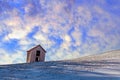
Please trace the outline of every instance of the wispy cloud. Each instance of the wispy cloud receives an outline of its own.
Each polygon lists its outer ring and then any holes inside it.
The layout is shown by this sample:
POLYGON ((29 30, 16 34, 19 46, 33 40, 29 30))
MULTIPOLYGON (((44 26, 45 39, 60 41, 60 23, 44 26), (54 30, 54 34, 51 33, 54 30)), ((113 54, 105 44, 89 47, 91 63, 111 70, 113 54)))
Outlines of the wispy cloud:
POLYGON ((22 53, 24 52, 19 51, 15 52, 17 53, 11 54, 2 49, 0 49, 1 53, 0 52, 0 57, 1 61, 0 59, 0 64, 9 64, 18 63, 22 63, 26 61, 25 56, 26 55, 22 53))
MULTIPOLYGON (((95 53, 99 53, 107 50, 118 49, 120 48, 119 43, 120 45, 120 40, 119 36, 120 32, 119 24, 120 24, 119 16, 118 11, 119 13, 119 6, 116 2, 110 3, 109 1, 105 0, 100 1, 76 0, 69 0, 71 1, 65 0, 49 0, 51 1, 45 0, 23 0, 19 1, 16 0, 12 1, 1 1, 0 6, 3 6, 0 10, 0 36, 1 40, 0 47, 2 52, 1 53, 0 57, 7 57, 5 58, 0 58, 2 59, 0 63, 4 62, 7 63, 11 63, 24 62, 26 53, 26 50, 38 44, 40 44, 47 50, 46 59, 47 60, 54 60, 67 59, 76 58, 81 56, 90 54, 95 53), (17 45, 19 46, 17 47, 16 48, 16 53, 9 53, 3 45, 6 45, 5 42, 10 42, 15 40, 17 40, 16 46, 17 45), (111 6, 109 5, 112 4, 111 6), (20 56, 15 56, 18 55, 20 56)), ((9 49, 12 48, 11 46, 9 49)))

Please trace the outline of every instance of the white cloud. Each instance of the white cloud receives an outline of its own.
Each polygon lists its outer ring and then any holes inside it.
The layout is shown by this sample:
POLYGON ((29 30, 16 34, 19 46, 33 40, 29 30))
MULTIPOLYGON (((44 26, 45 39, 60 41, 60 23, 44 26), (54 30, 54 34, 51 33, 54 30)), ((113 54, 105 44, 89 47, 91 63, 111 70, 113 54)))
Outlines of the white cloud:
POLYGON ((47 37, 46 39, 45 35, 38 33, 32 37, 34 38, 34 39, 42 41, 47 41, 47 37))
POLYGON ((12 29, 12 32, 8 34, 5 38, 6 41, 8 36, 9 39, 21 39, 25 37, 26 37, 26 36, 28 32, 26 30, 19 28, 21 29, 18 28, 14 29, 16 28, 12 29))
POLYGON ((0 59, 0 65, 3 64, 10 64, 21 63, 25 62, 25 54, 22 53, 24 52, 18 51, 18 52, 13 54, 9 54, 9 53, 2 49, 0 49, 0 57, 1 61, 0 59))
POLYGON ((0 52, 0 57, 1 61, 0 59, 0 64, 12 64, 12 61, 10 55, 9 57, 9 53, 8 55, 4 50, 0 50, 1 54, 0 52))
POLYGON ((77 50, 75 51, 68 50, 63 48, 59 48, 53 56, 53 54, 49 55, 51 56, 50 59, 53 60, 64 60, 77 58, 81 56, 83 56, 79 53, 78 52, 77 50))
MULTIPOLYGON (((0 32, 2 35, 4 31, 7 31, 3 34, 5 34, 3 42, 4 41, 8 41, 11 39, 16 39, 19 41, 20 49, 21 50, 25 51, 29 48, 34 45, 41 44, 45 49, 50 50, 52 50, 47 52, 47 57, 49 57, 51 61, 52 60, 65 59, 75 58, 81 56, 85 54, 89 54, 89 50, 92 53, 98 52, 98 51, 112 48, 118 46, 120 40, 118 31, 119 32, 120 31, 118 26, 119 24, 119 18, 116 17, 112 15, 106 11, 98 5, 99 1, 97 1, 98 3, 94 5, 89 8, 91 4, 85 5, 81 5, 75 6, 74 1, 69 5, 69 3, 62 1, 63 2, 58 1, 50 2, 44 2, 44 0, 41 0, 40 3, 42 3, 41 8, 41 9, 37 11, 34 16, 30 13, 32 13, 36 7, 31 1, 27 3, 28 4, 23 7, 21 7, 25 10, 25 14, 21 17, 19 12, 18 9, 12 8, 14 9, 8 12, 7 11, 8 18, 6 18, 0 22, 0 32), (28 38, 27 35, 32 32, 35 26, 39 27, 39 30, 33 36, 33 40, 32 38, 28 38), (58 45, 56 46, 57 41, 50 39, 51 35, 53 37, 62 39, 62 42, 58 45), (84 36, 82 32, 82 28, 86 29, 86 35, 84 36), (71 27, 74 27, 74 30, 69 34, 68 34, 71 27), (70 50, 72 45, 74 48, 75 46, 75 50, 70 50), (83 44, 82 42, 82 38, 85 37, 85 40, 83 44), (99 20, 93 21, 94 18, 99 20), (94 39, 93 39, 89 37, 94 37, 94 39), (44 9, 43 11, 41 10, 44 9)), ((3 53, 2 53, 6 59, 2 58, 5 62, 10 63, 18 61, 18 54, 20 57, 20 61, 22 61, 23 57, 22 52, 17 53, 12 55, 10 55, 3 51, 3 53), (9 62, 6 62, 8 58, 9 62)), ((105 4, 105 2, 101 2, 100 4, 105 4)))
POLYGON ((63 39, 63 41, 60 47, 61 48, 69 50, 69 48, 71 45, 71 37, 67 34, 62 37, 63 39))
POLYGON ((97 37, 101 38, 104 37, 105 37, 105 36, 104 32, 103 32, 98 29, 90 29, 88 33, 88 36, 97 37))
POLYGON ((64 38, 65 41, 70 42, 71 40, 70 36, 69 35, 65 35, 64 38))
POLYGON ((77 13, 74 15, 75 19, 74 17, 75 23, 76 26, 84 25, 88 26, 88 25, 92 18, 92 16, 91 12, 89 8, 84 6, 79 6, 76 10, 75 12, 77 13))
POLYGON ((81 38, 82 40, 82 32, 79 32, 81 31, 77 28, 74 29, 76 30, 72 32, 72 36, 75 41, 76 42, 72 45, 79 46, 82 44, 81 38))

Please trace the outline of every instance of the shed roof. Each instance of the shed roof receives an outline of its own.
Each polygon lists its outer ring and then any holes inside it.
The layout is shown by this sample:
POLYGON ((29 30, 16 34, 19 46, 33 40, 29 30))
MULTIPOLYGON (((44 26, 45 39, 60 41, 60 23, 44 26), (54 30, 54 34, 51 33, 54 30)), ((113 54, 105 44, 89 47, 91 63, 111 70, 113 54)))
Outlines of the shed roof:
POLYGON ((38 47, 41 47, 43 51, 47 52, 46 51, 41 45, 40 45, 38 45, 28 50, 27 52, 29 52, 38 47))

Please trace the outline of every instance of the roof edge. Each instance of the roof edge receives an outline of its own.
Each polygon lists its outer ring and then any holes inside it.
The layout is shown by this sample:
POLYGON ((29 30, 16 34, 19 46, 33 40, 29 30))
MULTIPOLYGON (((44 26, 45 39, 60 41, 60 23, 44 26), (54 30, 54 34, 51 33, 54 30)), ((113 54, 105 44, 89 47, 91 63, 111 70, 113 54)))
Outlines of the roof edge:
POLYGON ((26 51, 29 52, 34 49, 40 46, 45 52, 46 54, 46 51, 40 44, 26 51))

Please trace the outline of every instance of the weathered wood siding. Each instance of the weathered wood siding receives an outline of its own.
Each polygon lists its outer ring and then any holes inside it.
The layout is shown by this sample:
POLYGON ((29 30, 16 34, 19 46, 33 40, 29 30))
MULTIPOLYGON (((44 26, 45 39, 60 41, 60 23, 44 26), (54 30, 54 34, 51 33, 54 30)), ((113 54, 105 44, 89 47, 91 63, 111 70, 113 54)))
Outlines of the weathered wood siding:
POLYGON ((40 47, 36 47, 36 48, 28 52, 27 53, 27 63, 35 62, 36 56, 36 51, 40 51, 39 61, 43 61, 41 62, 45 61, 45 51, 40 47))

